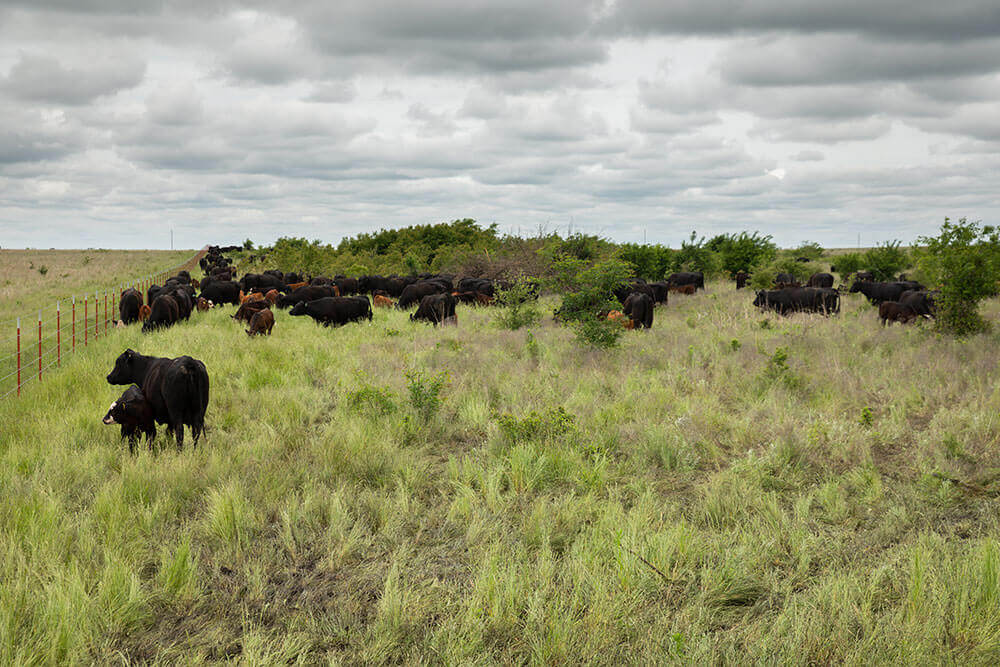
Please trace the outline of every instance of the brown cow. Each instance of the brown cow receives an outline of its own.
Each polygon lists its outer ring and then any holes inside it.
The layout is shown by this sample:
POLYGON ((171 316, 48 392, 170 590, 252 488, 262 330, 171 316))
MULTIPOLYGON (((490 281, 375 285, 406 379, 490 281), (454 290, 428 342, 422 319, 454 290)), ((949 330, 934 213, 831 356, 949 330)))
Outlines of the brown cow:
POLYGON ((375 295, 373 298, 373 306, 376 307, 391 308, 394 304, 391 298, 381 295, 375 295))
POLYGON ((631 328, 631 322, 621 311, 617 310, 612 310, 607 314, 606 319, 612 321, 620 323, 624 326, 629 329, 631 328))
POLYGON ((197 279, 193 278, 190 280, 190 284, 197 289, 200 288, 200 283, 197 279))
POLYGON ((904 325, 911 320, 917 319, 918 315, 914 309, 910 306, 893 301, 884 301, 879 306, 879 317, 883 326, 890 322, 899 322, 904 325))
POLYGON ((287 285, 288 291, 290 292, 302 287, 308 286, 310 284, 307 282, 300 282, 287 285))
POLYGON ((245 321, 249 323, 253 315, 260 310, 267 309, 268 305, 266 301, 249 301, 242 304, 237 311, 232 317, 238 321, 245 321))
POLYGON ((145 321, 149 317, 151 313, 151 309, 149 305, 145 304, 140 307, 139 313, 139 317, 140 321, 145 321))
POLYGON ((212 307, 212 302, 202 297, 199 297, 196 304, 197 310, 200 312, 204 312, 208 310, 212 307))
POLYGON ((280 294, 276 289, 270 289, 264 296, 266 301, 272 306, 276 304, 280 294))
POLYGON ((241 292, 240 296, 240 300, 241 304, 250 302, 254 302, 258 301, 265 302, 266 300, 264 294, 257 292, 252 292, 248 294, 244 294, 241 292))
POLYGON ((245 331, 249 335, 270 335, 275 322, 273 313, 269 308, 265 308, 254 313, 249 322, 250 328, 245 331))
POLYGON ((672 292, 687 295, 692 295, 696 293, 696 286, 692 284, 685 285, 678 285, 669 287, 669 291, 672 292))
POLYGON ((494 298, 486 294, 479 292, 475 293, 476 300, 476 304, 482 306, 488 306, 494 304, 494 298))

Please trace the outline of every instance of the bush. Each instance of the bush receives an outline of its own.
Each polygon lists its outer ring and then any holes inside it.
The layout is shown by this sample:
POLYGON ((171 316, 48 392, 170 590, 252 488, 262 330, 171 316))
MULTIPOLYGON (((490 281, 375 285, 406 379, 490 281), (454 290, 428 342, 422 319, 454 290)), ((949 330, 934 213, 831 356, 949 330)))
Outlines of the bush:
POLYGON ((740 271, 750 271, 752 267, 768 263, 776 257, 777 249, 770 235, 761 236, 755 231, 752 235, 742 232, 738 235, 719 235, 711 239, 705 246, 717 254, 720 267, 731 276, 740 271))
POLYGON ((786 256, 773 261, 763 267, 755 268, 750 280, 751 286, 756 289, 766 289, 771 288, 778 273, 791 273, 797 281, 804 284, 811 275, 821 270, 820 266, 811 262, 807 263, 796 261, 795 256, 786 256))
POLYGON ((563 435, 573 428, 574 417, 560 406, 542 413, 533 410, 521 418, 506 413, 499 416, 497 420, 500 431, 507 440, 514 443, 527 440, 553 438, 563 435))
POLYGON ((388 415, 395 411, 396 407, 394 395, 390 390, 373 386, 364 386, 355 390, 349 390, 345 395, 346 402, 351 408, 361 411, 368 411, 380 415, 388 415))
POLYGON ((852 252, 837 256, 832 260, 833 264, 830 270, 839 274, 842 280, 846 280, 851 275, 865 268, 865 260, 863 254, 859 252, 852 252))
POLYGON ((635 275, 651 281, 661 280, 672 271, 674 265, 676 251, 660 245, 622 244, 620 257, 635 267, 635 275))
POLYGON ((863 256, 864 268, 872 272, 876 281, 890 281, 895 280, 900 271, 910 266, 910 259, 906 250, 900 247, 900 241, 890 241, 879 245, 866 251, 863 256))
POLYGON ((815 242, 807 242, 809 241, 803 243, 798 247, 790 251, 795 258, 802 257, 807 258, 811 261, 817 261, 822 257, 825 251, 821 245, 815 242))
POLYGON ((697 240, 696 232, 692 232, 688 241, 682 242, 681 247, 673 256, 673 271, 702 271, 706 276, 719 273, 721 269, 719 256, 706 245, 704 238, 697 240))
POLYGON ((509 289, 497 289, 495 295, 495 302, 502 308, 495 317, 495 321, 500 327, 511 330, 516 330, 520 328, 537 324, 542 318, 542 312, 537 300, 536 285, 533 280, 523 278, 515 281, 509 289))
POLYGON ((979 302, 997 293, 1000 276, 1000 232, 992 226, 980 227, 979 222, 968 222, 964 217, 953 223, 946 217, 940 233, 937 237, 921 237, 918 242, 926 247, 919 251, 921 272, 932 284, 941 288, 940 296, 936 299, 937 309, 936 324, 939 329, 961 336, 984 331, 988 326, 978 312, 979 302))
POLYGON ((448 383, 450 378, 447 372, 443 371, 433 375, 421 370, 407 371, 405 375, 407 379, 411 405, 423 421, 430 421, 439 411, 443 402, 441 395, 444 388, 448 383))
POLYGON ((560 319, 574 328, 579 342, 602 349, 616 346, 624 330, 619 323, 606 321, 600 314, 621 307, 613 295, 613 290, 633 276, 632 265, 617 258, 608 259, 590 266, 580 259, 564 256, 554 261, 552 285, 564 293, 561 305, 558 311, 560 319))

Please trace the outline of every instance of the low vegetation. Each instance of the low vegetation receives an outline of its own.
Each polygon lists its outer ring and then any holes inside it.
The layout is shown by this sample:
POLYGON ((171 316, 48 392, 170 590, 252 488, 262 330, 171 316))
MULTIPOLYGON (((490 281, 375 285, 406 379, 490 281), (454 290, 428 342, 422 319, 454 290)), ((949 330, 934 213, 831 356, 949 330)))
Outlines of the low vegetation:
MULTIPOLYGON (((996 386, 997 335, 938 337, 929 324, 883 328, 861 295, 845 295, 840 315, 762 316, 729 281, 713 281, 705 291, 658 308, 653 330, 623 334, 618 350, 594 351, 548 315, 560 301, 543 298, 544 319, 528 331, 499 328, 491 310, 459 307, 457 328, 412 324, 405 312, 379 310, 373 323, 326 329, 279 311, 272 337, 248 340, 226 308, 193 315, 191 321, 144 337, 135 326, 100 339, 20 398, 0 403, 0 662, 4 664, 144 662, 335 663, 822 663, 992 663, 1000 652, 1000 446, 1000 393, 996 386), (206 362, 212 382, 207 435, 197 450, 176 451, 161 432, 158 450, 132 456, 100 417, 121 390, 103 381, 116 356, 127 347, 162 356, 191 355, 206 362)), ((987 298, 980 309, 987 320, 1000 316, 999 301, 987 298)))

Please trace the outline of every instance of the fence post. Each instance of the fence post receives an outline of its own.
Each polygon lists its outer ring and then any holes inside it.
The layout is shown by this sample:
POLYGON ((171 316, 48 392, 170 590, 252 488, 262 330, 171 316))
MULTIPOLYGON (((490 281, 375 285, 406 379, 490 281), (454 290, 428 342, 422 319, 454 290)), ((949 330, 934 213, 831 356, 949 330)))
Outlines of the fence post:
POLYGON ((57 307, 57 367, 61 367, 61 319, 60 302, 57 301, 56 305, 57 307))
POLYGON ((42 378, 42 312, 40 309, 38 312, 38 378, 40 382, 42 378))
POLYGON ((95 333, 94 338, 97 339, 99 335, 99 292, 95 291, 95 301, 94 299, 95 307, 95 333))
POLYGON ((108 293, 105 289, 104 300, 104 332, 107 336, 108 320, 108 293))
POLYGON ((83 322, 84 336, 84 343, 86 348, 88 342, 89 320, 89 314, 88 297, 85 293, 84 301, 85 309, 85 314, 83 322))
POLYGON ((71 334, 72 338, 71 347, 72 351, 75 352, 75 295, 72 298, 71 323, 71 334))
POLYGON ((16 339, 17 341, 16 345, 17 369, 17 395, 20 396, 21 382, 21 369, 20 336, 21 330, 19 316, 17 319, 16 339))

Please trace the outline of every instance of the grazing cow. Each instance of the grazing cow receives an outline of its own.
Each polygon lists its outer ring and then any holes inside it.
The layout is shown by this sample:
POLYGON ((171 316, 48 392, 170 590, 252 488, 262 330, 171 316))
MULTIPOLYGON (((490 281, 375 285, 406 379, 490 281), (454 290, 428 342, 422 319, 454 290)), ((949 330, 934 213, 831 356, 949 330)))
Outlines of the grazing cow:
POLYGON ((268 308, 268 304, 264 301, 251 301, 241 305, 235 314, 231 317, 238 321, 243 321, 250 322, 254 314, 260 311, 268 308))
POLYGON ((115 323, 115 328, 118 329, 122 329, 126 328, 126 327, 125 323, 121 320, 117 320, 115 323))
POLYGON ((277 301, 280 297, 280 293, 275 289, 271 289, 263 295, 268 304, 272 306, 276 305, 277 301))
POLYGON ((904 291, 915 289, 908 283, 901 283, 897 282, 885 283, 858 280, 850 287, 850 293, 855 293, 859 292, 865 295, 869 302, 876 305, 886 301, 898 301, 904 291))
POLYGON ((184 425, 191 426, 195 447, 204 429, 204 419, 209 399, 209 378, 204 363, 189 356, 183 356, 172 359, 141 355, 128 348, 117 359, 111 373, 106 378, 109 384, 118 385, 137 384, 152 408, 153 416, 157 423, 166 425, 175 435, 178 449, 182 448, 184 425))
POLYGON ((145 322, 151 314, 151 306, 145 304, 140 307, 139 314, 139 320, 145 322))
POLYGON ((455 312, 456 301, 455 297, 450 294, 445 293, 443 294, 432 294, 423 297, 415 313, 410 316, 411 321, 424 320, 430 322, 436 326, 441 323, 454 322, 456 317, 455 312))
POLYGON ((691 284, 684 285, 670 286, 670 291, 676 293, 687 295, 693 295, 696 293, 696 289, 695 285, 691 284))
MULTIPOLYGON (((265 294, 258 292, 252 292, 252 293, 241 296, 241 305, 249 301, 257 301, 266 302, 265 294)), ((275 289, 270 291, 276 291, 275 289)))
POLYGON ((783 315, 792 312, 804 311, 825 313, 839 312, 839 295, 836 290, 825 288, 808 288, 794 287, 768 291, 761 291, 757 292, 753 305, 760 308, 773 310, 783 315))
POLYGON ((147 333, 158 328, 171 326, 179 320, 179 307, 177 301, 173 296, 164 294, 156 297, 152 305, 150 314, 143 324, 142 329, 142 333, 147 333))
POLYGON ((800 283, 796 279, 792 273, 777 273, 774 283, 777 289, 781 289, 787 287, 800 287, 800 283))
POLYGON ((273 288, 283 292, 287 287, 284 282, 275 276, 265 273, 263 274, 246 274, 240 279, 239 284, 243 291, 250 291, 254 288, 269 289, 273 288))
POLYGON ((750 274, 744 271, 739 271, 735 274, 734 278, 736 282, 736 289, 741 289, 745 287, 750 278, 750 274))
POLYGON ((249 322, 249 329, 245 330, 248 335, 270 335, 275 322, 273 313, 269 308, 265 308, 254 313, 249 322))
POLYGON ((119 307, 119 312, 120 320, 126 324, 131 324, 139 321, 139 311, 143 304, 142 299, 142 294, 137 290, 132 287, 121 292, 119 307))
POLYGON ((338 277, 334 282, 339 291, 339 295, 347 296, 350 295, 357 294, 359 290, 359 283, 358 279, 354 278, 338 277))
POLYGON ((373 297, 373 306, 379 308, 391 308, 394 304, 390 297, 378 294, 373 297))
POLYGON ((913 308, 895 301, 884 301, 879 304, 879 317, 883 326, 890 322, 899 322, 904 324, 918 317, 918 315, 913 308))
POLYGON ((453 291, 452 295, 458 302, 471 305, 476 303, 477 292, 473 291, 453 291))
POLYGON ((615 289, 613 293, 619 303, 624 304, 628 297, 633 293, 642 293, 648 295, 655 303, 656 299, 654 290, 647 285, 643 280, 635 280, 627 284, 622 285, 615 289))
POLYGON ((287 291, 293 291, 303 287, 307 287, 310 283, 302 281, 295 281, 297 282, 286 284, 287 291))
POLYGON ((652 290, 655 304, 668 304, 670 285, 665 281, 659 281, 657 282, 648 283, 648 287, 652 290))
POLYGON ((194 309, 194 302, 193 298, 186 289, 175 288, 170 291, 160 293, 173 297, 178 306, 178 319, 189 319, 191 313, 194 309))
POLYGON ((116 401, 112 403, 102 421, 106 425, 117 424, 121 425, 121 440, 128 440, 130 454, 135 454, 135 446, 141 434, 145 434, 147 442, 151 443, 156 435, 156 430, 152 405, 146 398, 138 385, 132 384, 116 401))
POLYGON ((288 294, 280 296, 276 304, 278 308, 287 308, 303 301, 307 302, 327 297, 338 297, 336 287, 332 285, 314 285, 300 288, 288 294))
POLYGON ((238 283, 230 280, 213 280, 207 285, 202 285, 200 296, 216 304, 231 304, 236 306, 240 305, 239 297, 240 287, 238 283))
POLYGON ((494 297, 481 292, 475 292, 475 304, 479 306, 488 306, 492 305, 495 301, 494 297))
POLYGON ((372 320, 371 304, 366 296, 355 296, 353 297, 325 297, 311 301, 301 301, 294 305, 288 313, 293 316, 309 315, 316 322, 325 326, 339 326, 354 321, 365 319, 372 320))
POLYGON ((419 304, 424 297, 429 295, 438 294, 450 290, 450 288, 445 288, 442 284, 431 281, 422 281, 417 283, 406 286, 403 290, 397 303, 397 307, 401 309, 408 308, 414 304, 419 304))
MULTIPOLYGON (((639 292, 634 292, 628 296, 623 306, 622 312, 629 317, 633 328, 651 328, 653 321, 654 304, 652 298, 647 294, 639 292)), ((693 291, 694 285, 688 285, 693 291)))
POLYGON ((667 277, 667 282, 671 285, 675 286, 691 284, 698 288, 705 289, 703 272, 697 272, 676 272, 667 277))
POLYGON ((204 312, 209 310, 212 306, 212 302, 202 297, 199 297, 196 303, 196 307, 199 312, 204 312))
POLYGON ((854 276, 856 281, 864 281, 873 282, 875 278, 874 273, 865 269, 864 271, 857 271, 854 276))
POLYGON ((808 280, 807 287, 826 288, 832 288, 834 283, 834 279, 831 273, 814 273, 808 280))
POLYGON ((913 309, 917 315, 927 318, 934 318, 936 310, 936 304, 931 293, 920 290, 907 290, 900 295, 898 302, 913 309))

